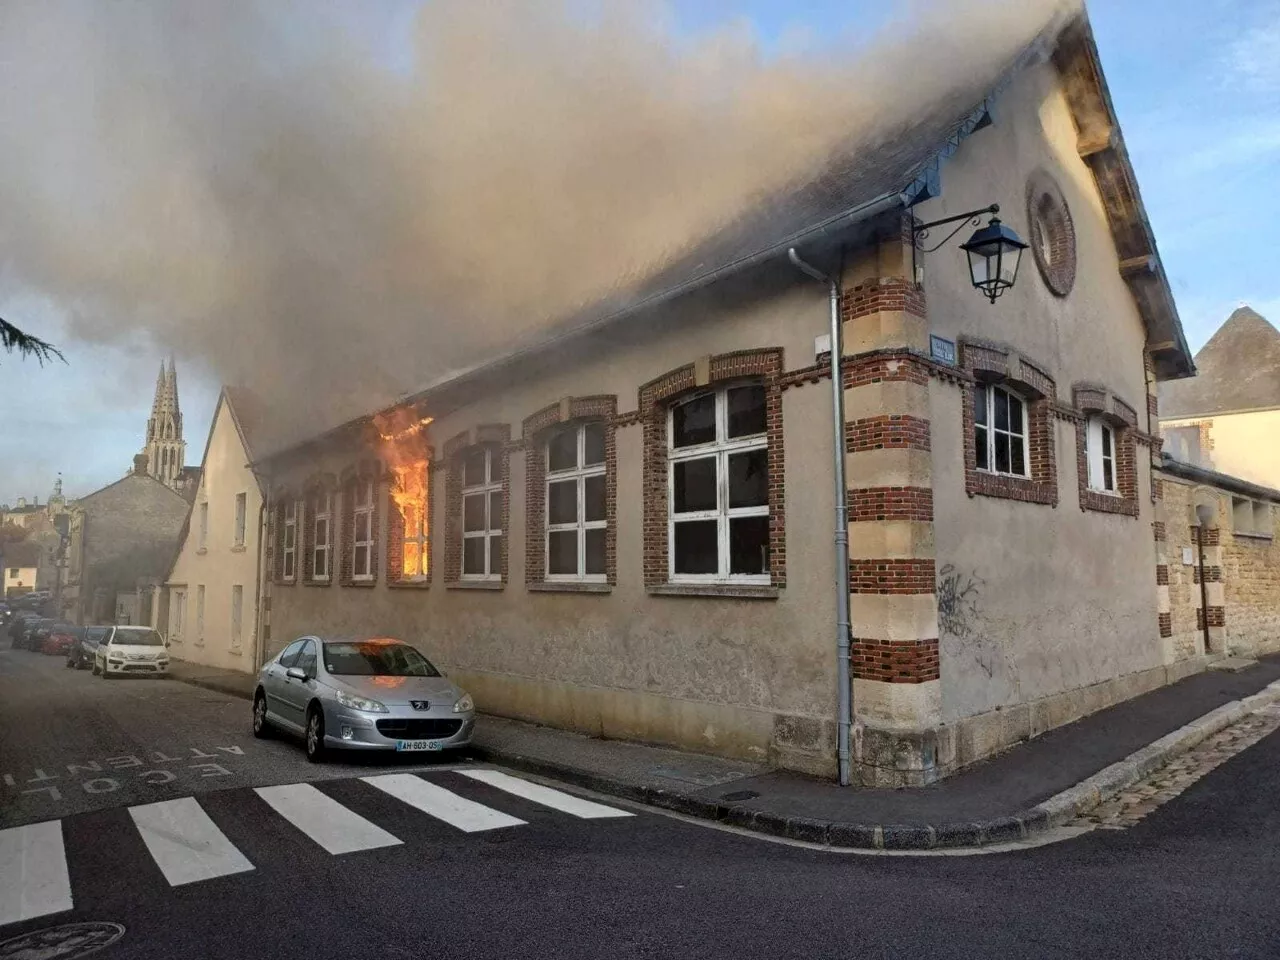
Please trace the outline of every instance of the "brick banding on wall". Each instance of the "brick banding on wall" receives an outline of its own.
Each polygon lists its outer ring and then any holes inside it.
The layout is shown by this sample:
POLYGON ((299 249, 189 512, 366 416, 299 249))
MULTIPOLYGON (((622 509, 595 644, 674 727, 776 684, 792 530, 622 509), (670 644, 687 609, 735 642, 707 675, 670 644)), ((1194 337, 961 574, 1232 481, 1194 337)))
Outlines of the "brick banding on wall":
POLYGON ((1204 546, 1217 546, 1221 544, 1221 535, 1220 528, 1211 528, 1204 530, 1202 536, 1202 529, 1198 526, 1191 526, 1191 543, 1194 545, 1202 541, 1204 546))
MULTIPOLYGON (((1204 579, 1206 583, 1223 582, 1223 575, 1221 566, 1206 564, 1204 570, 1204 579)), ((1198 585, 1201 581, 1199 564, 1197 563, 1192 566, 1192 583, 1198 585)))
POLYGON ((1156 582, 1158 586, 1165 586, 1169 585, 1169 569, 1168 564, 1161 563, 1156 565, 1156 582))
POLYGON ((616 418, 617 398, 614 394, 569 399, 567 419, 561 420, 562 403, 551 404, 523 419, 521 434, 526 446, 525 510, 526 520, 525 578, 527 584, 544 583, 546 579, 546 462, 545 444, 551 429, 562 424, 577 424, 594 421, 604 424, 606 513, 605 578, 608 585, 616 585, 616 550, 617 469, 616 418))
POLYGON ((1153 418, 1158 418, 1159 408, 1158 394, 1149 393, 1147 396, 1147 408, 1149 415, 1153 418))
POLYGON ((887 414, 846 422, 845 429, 846 452, 852 452, 877 449, 906 449, 931 450, 930 420, 908 415, 887 414))
POLYGON ((1164 638, 1172 637, 1172 613, 1159 613, 1158 618, 1159 637, 1164 638))
MULTIPOLYGON (((1207 608, 1208 612, 1208 624, 1210 628, 1219 627, 1225 627, 1225 608, 1222 606, 1211 605, 1207 608)), ((1197 607, 1196 609, 1197 629, 1204 630, 1204 609, 1197 607)))
POLYGON ((909 521, 932 522, 934 518, 933 490, 927 487, 867 487, 848 490, 849 521, 853 522, 874 521, 909 521))
POLYGON ((875 313, 886 312, 903 312, 919 317, 926 317, 926 303, 923 290, 916 284, 904 278, 883 278, 856 285, 843 291, 841 299, 840 318, 843 323, 875 313))
POLYGON ((642 385, 639 390, 638 407, 643 417, 643 508, 644 582, 646 586, 656 586, 669 581, 668 540, 669 507, 668 494, 667 408, 681 395, 700 387, 710 387, 739 379, 753 379, 763 382, 766 388, 767 442, 769 481, 770 539, 769 563, 771 584, 779 588, 786 585, 785 506, 783 486, 785 471, 780 387, 778 381, 782 371, 783 352, 780 347, 753 349, 709 357, 707 384, 698 384, 694 362, 674 369, 642 385))
POLYGON ((911 641, 887 641, 875 639, 855 638, 851 642, 850 662, 852 675, 855 679, 872 680, 889 683, 921 683, 940 679, 939 644, 936 638, 911 641))
POLYGON ((1167 539, 1167 531, 1165 521, 1155 521, 1152 523, 1153 537, 1156 542, 1165 542, 1167 539))
POLYGON ((856 559, 850 561, 850 592, 856 594, 931 594, 935 591, 936 573, 936 564, 933 558, 913 558, 909 559, 856 559))

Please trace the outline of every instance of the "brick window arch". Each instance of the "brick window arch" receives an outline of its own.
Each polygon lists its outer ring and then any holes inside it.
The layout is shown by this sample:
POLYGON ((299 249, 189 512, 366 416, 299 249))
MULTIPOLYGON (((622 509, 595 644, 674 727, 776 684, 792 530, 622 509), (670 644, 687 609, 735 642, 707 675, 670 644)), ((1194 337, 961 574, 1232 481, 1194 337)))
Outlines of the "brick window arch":
POLYGON ((1056 383, 1043 369, 1002 344, 964 339, 960 343, 960 366, 974 378, 974 384, 964 390, 962 417, 964 436, 966 491, 970 496, 980 495, 1057 506, 1058 496, 1054 408, 1056 383))
POLYGON ((484 424, 456 435, 444 444, 445 488, 445 580, 448 587, 469 585, 499 588, 506 583, 508 572, 509 495, 510 491, 509 458, 510 426, 506 424, 484 424))
POLYGON ((566 589, 575 584, 600 584, 602 589, 616 584, 616 395, 567 398, 529 415, 521 424, 526 450, 525 512, 526 518, 526 584, 566 589), (553 499, 553 516, 549 516, 549 494, 553 499))
POLYGON ((1101 384, 1075 383, 1072 389, 1073 408, 1076 412, 1077 462, 1079 501, 1082 510, 1137 517, 1139 513, 1136 445, 1137 411, 1101 384))
POLYGON ((780 375, 782 371, 782 349, 774 347, 706 357, 666 373, 639 388, 639 410, 644 424, 644 577, 647 588, 706 581, 709 586, 760 583, 774 587, 785 586, 785 514, 780 375), (734 573, 735 538, 753 537, 762 517, 767 525, 767 555, 761 575, 734 573), (729 387, 763 390, 763 435, 757 434, 754 427, 731 426, 733 404, 739 400, 755 411, 754 397, 730 398, 729 387), (751 476, 750 508, 736 507, 727 487, 733 471, 751 476), (671 554, 675 536, 682 540, 685 558, 677 562, 671 554), (759 481, 767 491, 763 510, 753 490, 759 481), (756 447, 763 451, 765 477, 758 476, 759 458, 756 447), (711 573, 713 526, 717 560, 711 573), (683 499, 676 508, 677 486, 683 499), (673 426, 683 436, 673 440, 673 426), (715 462, 714 479, 708 466, 715 462))

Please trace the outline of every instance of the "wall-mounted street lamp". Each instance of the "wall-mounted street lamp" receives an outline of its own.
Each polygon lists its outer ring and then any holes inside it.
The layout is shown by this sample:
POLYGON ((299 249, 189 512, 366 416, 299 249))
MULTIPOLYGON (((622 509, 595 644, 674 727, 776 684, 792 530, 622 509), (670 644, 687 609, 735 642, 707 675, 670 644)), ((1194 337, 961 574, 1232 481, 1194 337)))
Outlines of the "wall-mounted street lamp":
POLYGON ((1022 253, 1028 246, 1015 232, 998 218, 999 204, 993 204, 988 207, 929 222, 915 225, 913 229, 913 261, 916 250, 927 253, 935 252, 953 238, 967 223, 980 227, 961 247, 967 254, 972 284, 993 303, 1015 283, 1022 253), (959 226, 931 248, 922 246, 933 228, 958 222, 959 226), (991 214, 991 219, 985 227, 980 226, 982 217, 991 214))

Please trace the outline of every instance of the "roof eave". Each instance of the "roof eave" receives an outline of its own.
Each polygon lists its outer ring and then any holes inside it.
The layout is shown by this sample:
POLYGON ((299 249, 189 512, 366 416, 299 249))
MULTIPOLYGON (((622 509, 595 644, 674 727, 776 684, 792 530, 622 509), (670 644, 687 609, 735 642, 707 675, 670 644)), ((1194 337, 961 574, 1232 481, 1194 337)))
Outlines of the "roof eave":
POLYGON ((1104 76, 1095 39, 1087 16, 1083 13, 1063 32, 1052 59, 1063 81, 1066 97, 1078 130, 1078 153, 1094 175, 1118 254, 1120 272, 1133 295, 1147 331, 1147 347, 1159 381, 1195 376, 1194 358, 1188 344, 1104 76))

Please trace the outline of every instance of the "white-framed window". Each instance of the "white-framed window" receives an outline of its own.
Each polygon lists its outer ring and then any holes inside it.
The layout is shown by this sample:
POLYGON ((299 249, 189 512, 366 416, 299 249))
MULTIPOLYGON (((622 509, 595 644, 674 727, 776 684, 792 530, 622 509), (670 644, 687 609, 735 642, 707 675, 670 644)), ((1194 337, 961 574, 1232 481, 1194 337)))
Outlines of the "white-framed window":
POLYGON ((974 418, 976 462, 977 468, 990 473, 1029 478, 1028 423, 1026 402, 1014 392, 1005 387, 996 385, 978 385, 975 389, 974 418))
POLYGON ((198 549, 203 550, 207 549, 208 525, 208 501, 199 504, 198 545, 198 549))
POLYGON ((245 544, 246 524, 247 494, 242 492, 237 494, 235 498, 234 515, 234 531, 233 546, 242 548, 245 544))
POLYGON ((745 383, 697 394, 673 405, 668 412, 669 574, 672 581, 724 581, 766 584, 770 583, 770 520, 766 390, 762 384, 745 383))
POLYGON ((479 446, 463 454, 462 473, 462 557, 461 578, 475 580, 497 580, 501 578, 503 483, 501 453, 491 446, 479 446))
POLYGON ((198 646, 204 643, 204 620, 206 589, 204 585, 198 585, 196 596, 196 629, 195 642, 198 646))
POLYGON ((423 464, 413 486, 422 492, 421 498, 407 499, 397 507, 403 520, 401 577, 401 581, 425 580, 430 570, 430 519, 428 515, 428 499, 426 493, 429 484, 428 467, 423 464))
POLYGON ((546 474, 546 507, 545 570, 547 580, 605 581, 606 577, 606 493, 605 426, 600 421, 561 427, 551 434, 545 446, 546 474))
POLYGON ((1115 461, 1116 441, 1114 429, 1099 417, 1089 417, 1086 423, 1086 454, 1089 488, 1096 492, 1117 493, 1115 461))
POLYGON ((183 635, 186 609, 187 595, 186 590, 176 590, 172 593, 170 618, 172 639, 180 643, 183 635))
POLYGON ((230 644, 232 650, 236 651, 241 648, 242 638, 243 590, 243 585, 232 585, 231 598, 230 644))
POLYGON ((290 581, 295 580, 297 564, 298 501, 291 500, 285 504, 282 535, 281 539, 282 559, 281 571, 283 580, 290 581))
POLYGON ((368 580, 373 578, 373 562, 374 534, 373 523, 375 488, 375 483, 370 480, 356 483, 352 514, 353 533, 352 540, 352 577, 356 580, 368 580))
POLYGON ((314 511, 312 519, 312 579, 318 581, 327 581, 330 577, 332 499, 332 495, 328 492, 316 495, 314 511))

